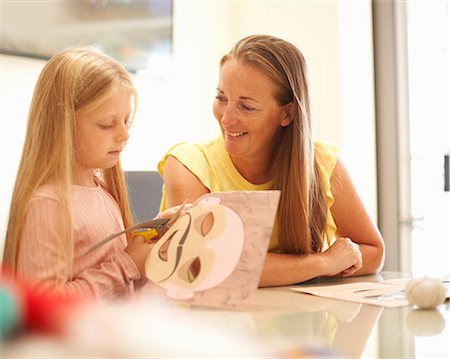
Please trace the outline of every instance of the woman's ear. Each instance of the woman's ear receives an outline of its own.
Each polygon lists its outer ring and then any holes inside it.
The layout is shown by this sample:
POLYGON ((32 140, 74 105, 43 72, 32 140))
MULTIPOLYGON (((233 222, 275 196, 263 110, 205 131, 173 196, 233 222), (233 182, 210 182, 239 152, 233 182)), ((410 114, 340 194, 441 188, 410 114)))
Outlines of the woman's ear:
POLYGON ((289 125, 290 125, 294 118, 294 103, 293 101, 283 106, 282 113, 282 118, 280 124, 282 127, 286 127, 289 125))

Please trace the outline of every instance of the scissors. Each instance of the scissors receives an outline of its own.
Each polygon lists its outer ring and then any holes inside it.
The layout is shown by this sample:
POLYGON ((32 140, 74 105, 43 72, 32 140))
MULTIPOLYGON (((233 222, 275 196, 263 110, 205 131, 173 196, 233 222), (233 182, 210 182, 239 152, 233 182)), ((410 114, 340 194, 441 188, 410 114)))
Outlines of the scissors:
MULTIPOLYGON (((140 234, 140 232, 135 230, 146 230, 146 231, 150 229, 157 230, 164 232, 171 227, 180 216, 182 211, 185 207, 187 201, 184 201, 182 205, 181 204, 176 213, 169 219, 163 218, 148 220, 129 227, 119 232, 110 235, 99 242, 95 244, 86 251, 83 255, 84 256, 90 253, 99 248, 113 239, 121 235, 132 231, 136 231, 136 234, 140 234)), ((159 234, 156 232, 151 238, 159 234)))

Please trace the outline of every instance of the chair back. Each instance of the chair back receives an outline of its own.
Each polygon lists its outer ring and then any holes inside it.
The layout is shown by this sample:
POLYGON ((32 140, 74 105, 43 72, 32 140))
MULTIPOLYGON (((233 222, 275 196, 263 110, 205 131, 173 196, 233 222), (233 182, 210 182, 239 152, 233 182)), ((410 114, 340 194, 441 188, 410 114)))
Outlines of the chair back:
POLYGON ((153 218, 158 214, 162 195, 162 179, 157 171, 125 171, 125 176, 128 188, 128 192, 131 208, 136 222, 141 222, 153 218))

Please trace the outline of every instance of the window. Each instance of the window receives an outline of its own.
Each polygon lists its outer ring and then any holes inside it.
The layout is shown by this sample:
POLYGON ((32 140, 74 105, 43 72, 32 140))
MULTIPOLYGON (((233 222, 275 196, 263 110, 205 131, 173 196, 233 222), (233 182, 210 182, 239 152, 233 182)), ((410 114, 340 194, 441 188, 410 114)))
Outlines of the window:
POLYGON ((1 2, 2 34, 0 41, 0 53, 47 59, 57 52, 67 47, 91 45, 108 54, 126 66, 128 70, 134 72, 145 71, 159 72, 164 71, 164 60, 172 53, 172 0, 149 0, 145 1, 133 0, 89 0, 77 1, 15 1, 1 2))

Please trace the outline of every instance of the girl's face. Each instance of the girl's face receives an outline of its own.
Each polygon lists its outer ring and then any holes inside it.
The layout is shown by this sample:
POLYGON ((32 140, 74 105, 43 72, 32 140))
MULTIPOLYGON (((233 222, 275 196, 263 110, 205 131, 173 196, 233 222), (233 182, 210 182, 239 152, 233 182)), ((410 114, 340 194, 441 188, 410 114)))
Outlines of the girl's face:
POLYGON ((120 89, 107 98, 93 109, 84 111, 82 109, 77 115, 77 132, 75 138, 76 157, 75 178, 84 178, 92 183, 92 174, 95 169, 105 169, 113 167, 117 162, 121 152, 125 146, 129 136, 128 132, 131 113, 131 94, 129 90, 124 89, 120 89))
POLYGON ((244 158, 252 160, 265 161, 269 160, 276 144, 282 126, 287 126, 290 122, 288 108, 289 104, 281 107, 275 99, 276 87, 270 78, 260 71, 243 62, 234 59, 225 62, 220 71, 220 76, 216 99, 213 108, 214 115, 219 123, 225 142, 225 146, 232 159, 236 160, 244 158))

